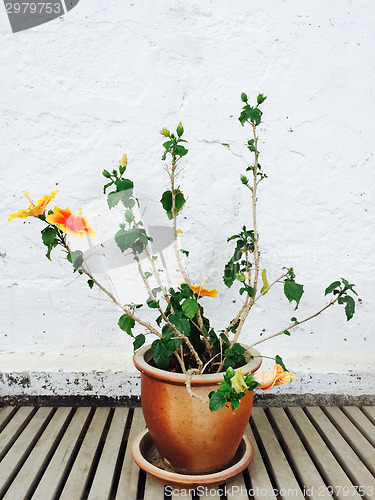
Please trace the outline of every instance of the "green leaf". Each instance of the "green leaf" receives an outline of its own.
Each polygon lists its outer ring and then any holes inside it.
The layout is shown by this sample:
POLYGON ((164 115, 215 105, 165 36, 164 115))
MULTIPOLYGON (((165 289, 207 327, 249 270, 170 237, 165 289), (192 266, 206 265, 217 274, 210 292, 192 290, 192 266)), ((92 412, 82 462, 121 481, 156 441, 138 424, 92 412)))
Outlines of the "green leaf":
POLYGON ((168 141, 164 143, 163 142, 163 146, 166 150, 170 150, 169 149, 173 143, 173 141, 168 141))
POLYGON ((227 403, 227 399, 224 395, 219 392, 211 392, 209 396, 209 409, 212 411, 216 411, 222 409, 227 403))
POLYGON ((134 350, 136 350, 138 349, 145 343, 146 339, 145 335, 144 334, 140 334, 136 336, 134 341, 133 344, 134 350))
POLYGON ((147 271, 144 273, 146 279, 149 279, 152 275, 152 273, 147 271))
POLYGON ((115 240, 121 251, 123 252, 131 247, 135 242, 138 238, 139 234, 137 230, 136 229, 132 229, 128 230, 120 229, 116 234, 115 236, 115 240))
POLYGON ((247 95, 245 93, 241 93, 241 100, 246 103, 247 103, 248 99, 247 95))
POLYGON ((246 284, 244 284, 244 287, 239 290, 239 292, 241 295, 246 291, 250 297, 253 297, 255 292, 254 288, 246 284))
POLYGON ((43 244, 49 247, 50 245, 54 245, 56 236, 57 234, 57 228, 48 226, 49 227, 47 227, 41 231, 42 235, 43 244))
POLYGON ((177 145, 176 147, 175 145, 174 151, 177 157, 178 156, 182 157, 185 156, 188 152, 188 151, 185 147, 181 145, 177 145))
POLYGON ((106 170, 103 170, 102 173, 103 176, 107 178, 110 178, 111 176, 110 172, 106 170))
POLYGON ((170 355, 168 350, 163 339, 159 339, 161 340, 156 340, 152 343, 151 348, 153 358, 158 368, 165 370, 167 369, 169 365, 170 355))
POLYGON ((341 285, 340 281, 336 281, 332 283, 325 289, 325 295, 326 295, 330 293, 335 289, 341 285))
POLYGON ((107 201, 109 209, 111 209, 117 205, 122 199, 123 197, 121 192, 111 192, 113 193, 109 193, 107 197, 107 201))
POLYGON ((295 301, 296 305, 295 310, 297 309, 301 298, 304 292, 303 287, 303 285, 299 284, 294 281, 287 279, 284 283, 284 293, 289 302, 295 301))
POLYGON ((148 307, 153 309, 157 309, 159 306, 159 301, 150 301, 148 302, 147 303, 148 307))
POLYGON ((105 194, 107 189, 111 186, 113 185, 113 181, 110 182, 104 185, 103 189, 103 193, 105 194))
POLYGON ((132 329, 135 325, 135 320, 127 314, 123 314, 119 319, 118 324, 121 330, 122 330, 132 337, 133 337, 132 329))
POLYGON ((115 182, 116 188, 116 189, 118 192, 127 191, 132 192, 132 191, 134 187, 134 183, 129 179, 120 179, 115 182))
POLYGON ((94 285, 94 281, 90 279, 87 281, 87 282, 90 288, 91 289, 92 289, 94 285))
POLYGON ((234 368, 236 364, 234 360, 230 358, 225 358, 224 363, 224 367, 226 368, 230 368, 228 367, 234 368))
POLYGON ((130 223, 131 222, 133 221, 134 217, 133 213, 128 207, 125 212, 125 220, 130 223))
POLYGON ((283 362, 282 358, 278 355, 276 355, 275 359, 275 363, 279 365, 283 368, 284 371, 288 371, 284 363, 283 362))
POLYGON ((247 185, 249 181, 249 180, 246 176, 241 174, 240 179, 242 183, 242 184, 247 185))
POLYGON ((186 318, 177 316, 178 315, 171 315, 169 318, 170 322, 176 326, 177 330, 178 330, 182 333, 187 336, 190 334, 190 324, 188 320, 186 318))
POLYGON ((342 303, 345 303, 345 311, 347 319, 348 322, 353 316, 355 312, 355 302, 353 298, 351 296, 347 295, 348 296, 341 297, 342 303))
POLYGON ((181 249, 180 248, 180 252, 185 255, 187 256, 185 257, 189 257, 189 251, 181 249))
POLYGON ((77 251, 71 252, 67 254, 67 260, 72 263, 74 270, 75 273, 81 266, 83 262, 83 255, 82 251, 78 250, 77 251))
POLYGON ((293 322, 297 322, 297 318, 296 317, 292 317, 291 320, 293 322))
POLYGON ((267 98, 267 97, 262 94, 259 94, 257 97, 257 104, 259 105, 263 103, 267 98))
POLYGON ((355 295, 359 295, 358 294, 353 288, 355 286, 354 284, 350 284, 348 281, 343 278, 341 278, 343 283, 345 287, 345 290, 351 290, 355 295))
POLYGON ((269 285, 266 274, 266 270, 265 267, 262 271, 262 276, 261 274, 263 284, 262 288, 260 291, 261 294, 264 295, 268 292, 269 285))
POLYGON ((185 315, 190 319, 194 318, 198 311, 198 302, 194 299, 190 298, 185 300, 182 304, 182 309, 185 315))
MULTIPOLYGON (((164 192, 160 201, 161 201, 163 207, 166 211, 169 219, 171 220, 173 218, 172 209, 172 193, 170 190, 164 192)), ((185 203, 185 199, 183 194, 179 189, 175 189, 174 191, 175 197, 175 210, 176 216, 180 210, 181 210, 185 203)))
POLYGON ((287 330, 286 329, 283 333, 288 336, 289 336, 292 334, 287 330))

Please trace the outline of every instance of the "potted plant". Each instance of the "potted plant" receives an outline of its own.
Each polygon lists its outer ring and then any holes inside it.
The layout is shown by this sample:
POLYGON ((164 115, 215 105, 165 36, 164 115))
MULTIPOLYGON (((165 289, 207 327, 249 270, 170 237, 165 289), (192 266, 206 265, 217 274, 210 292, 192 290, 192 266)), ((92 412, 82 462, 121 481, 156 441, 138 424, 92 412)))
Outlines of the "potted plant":
POLYGON ((279 331, 248 346, 241 343, 240 338, 246 319, 256 303, 276 285, 280 283, 289 302, 294 302, 296 310, 304 292, 303 286, 297 282, 293 268, 283 268, 280 276, 269 283, 266 271, 261 264, 257 218, 257 203, 259 186, 267 177, 259 161, 258 129, 262 119, 261 105, 267 97, 259 93, 255 106, 249 105, 247 94, 241 93, 243 106, 239 118, 241 125, 250 127, 250 137, 246 146, 253 158, 252 163, 240 177, 243 187, 249 191, 249 203, 252 213, 250 226, 244 225, 226 240, 233 250, 232 256, 224 266, 223 279, 226 286, 234 289, 241 299, 241 305, 235 317, 226 325, 215 328, 204 311, 205 300, 215 300, 218 290, 206 287, 204 278, 201 283, 192 283, 185 265, 190 253, 178 245, 178 218, 187 200, 177 180, 184 158, 188 152, 181 121, 173 134, 164 127, 161 132, 164 138, 162 159, 169 179, 169 187, 162 195, 160 201, 173 227, 175 260, 181 276, 181 282, 168 287, 163 281, 152 252, 152 240, 136 213, 139 202, 134 193, 134 183, 126 177, 127 155, 123 155, 117 170, 101 172, 106 179, 104 189, 109 207, 122 206, 123 220, 114 238, 121 252, 132 255, 148 294, 147 304, 123 304, 94 277, 86 263, 82 251, 71 248, 67 235, 94 236, 94 231, 79 211, 73 214, 67 209, 46 210, 47 204, 56 196, 57 190, 34 204, 25 192, 30 202, 28 209, 12 214, 9 218, 34 216, 43 223, 42 240, 47 249, 47 258, 51 260, 51 252, 57 245, 62 248, 73 267, 73 272, 86 277, 89 288, 97 287, 109 297, 123 312, 118 322, 119 327, 134 339, 134 364, 141 373, 142 386, 141 393, 143 411, 150 434, 162 456, 170 462, 176 471, 184 473, 211 473, 225 467, 232 459, 238 447, 251 413, 254 389, 266 390, 294 379, 279 355, 275 355, 275 369, 255 373, 262 361, 262 356, 254 347, 267 340, 282 335, 289 335, 294 328, 317 316, 336 303, 344 306, 347 319, 351 319, 355 311, 354 285, 344 279, 334 281, 325 290, 325 295, 329 295, 329 302, 308 317, 298 320, 294 317, 279 331), (155 309, 155 322, 142 320, 141 307, 155 309), (137 323, 143 327, 143 332, 135 335, 134 328, 137 323), (150 345, 145 345, 147 334, 155 337, 150 345))

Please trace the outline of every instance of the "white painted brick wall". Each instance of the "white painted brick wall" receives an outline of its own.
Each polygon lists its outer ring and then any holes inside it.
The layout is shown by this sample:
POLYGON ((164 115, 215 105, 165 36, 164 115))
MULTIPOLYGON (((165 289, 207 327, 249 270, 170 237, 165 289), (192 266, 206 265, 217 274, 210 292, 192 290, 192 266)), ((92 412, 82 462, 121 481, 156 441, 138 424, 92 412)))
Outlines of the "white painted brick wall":
MULTIPOLYGON (((114 167, 124 152, 129 154, 129 175, 135 182, 138 197, 147 208, 146 219, 150 225, 167 225, 158 201, 168 183, 161 164, 161 127, 174 127, 182 119, 190 147, 180 185, 189 199, 181 217, 182 246, 191 250, 190 262, 193 279, 209 274, 208 284, 223 292, 218 299, 205 299, 217 329, 227 324, 238 306, 231 291, 226 291, 219 276, 230 251, 225 239, 250 219, 249 192, 240 185, 239 176, 250 161, 244 144, 249 134, 236 120, 241 107, 240 92, 255 97, 259 90, 267 95, 261 138, 262 163, 270 178, 260 185, 259 226, 264 263, 270 279, 277 277, 282 266, 294 266, 298 279, 306 289, 297 317, 301 318, 324 305, 324 287, 341 275, 356 283, 362 300, 353 319, 347 324, 343 310, 337 307, 286 337, 264 344, 264 355, 281 354, 290 368, 304 380, 315 374, 308 384, 295 383, 293 392, 373 393, 374 355, 374 159, 374 94, 375 82, 374 3, 370 1, 230 1, 160 1, 81 0, 77 7, 61 19, 12 35, 4 8, 0 3, 1 130, 0 309, 0 371, 47 373, 55 387, 48 387, 36 376, 30 388, 3 382, 0 388, 3 394, 65 393, 68 389, 61 374, 104 372, 104 378, 94 378, 92 392, 131 395, 139 390, 134 381, 125 389, 118 389, 133 369, 131 362, 131 341, 117 328, 118 311, 109 303, 93 299, 84 280, 73 282, 69 265, 56 251, 52 263, 45 259, 37 220, 7 222, 7 216, 25 205, 21 192, 26 188, 35 199, 59 186, 58 206, 86 209, 101 238, 103 226, 94 211, 102 192, 101 169, 114 167)), ((294 312, 280 290, 274 289, 254 309, 242 341, 252 342, 285 326, 294 312)), ((68 391, 86 392, 82 384, 68 391)))

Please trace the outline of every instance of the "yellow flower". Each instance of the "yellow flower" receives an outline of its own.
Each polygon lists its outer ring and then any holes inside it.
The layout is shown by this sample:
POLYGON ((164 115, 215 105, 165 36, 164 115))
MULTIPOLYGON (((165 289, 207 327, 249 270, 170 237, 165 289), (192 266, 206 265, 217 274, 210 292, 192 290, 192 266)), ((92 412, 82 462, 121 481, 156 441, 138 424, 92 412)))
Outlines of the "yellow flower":
POLYGON ((164 127, 160 132, 160 134, 164 136, 165 137, 170 137, 170 133, 169 130, 164 127))
POLYGON ((125 167, 127 166, 127 154, 123 154, 123 155, 120 161, 120 166, 125 167))
POLYGON ((218 290, 213 288, 211 289, 206 289, 201 286, 203 285, 189 285, 190 289, 199 296, 202 297, 206 296, 209 297, 216 297, 218 294, 218 290))
POLYGON ((238 369, 236 373, 230 380, 231 380, 231 384, 234 390, 238 393, 246 392, 247 388, 247 386, 245 382, 244 376, 241 369, 238 369))
POLYGON ((94 231, 89 225, 86 218, 80 216, 82 210, 78 210, 75 214, 72 214, 69 208, 65 209, 61 209, 55 206, 53 214, 47 215, 46 220, 51 224, 56 225, 59 229, 67 234, 76 235, 82 237, 86 234, 92 237, 97 235, 94 231))
POLYGON ((278 386, 296 379, 294 375, 287 371, 284 371, 280 365, 276 364, 273 371, 264 371, 258 372, 254 375, 253 379, 259 384, 258 387, 263 390, 267 390, 275 386, 278 386))
POLYGON ((29 194, 25 191, 23 191, 25 198, 29 200, 30 204, 28 209, 22 209, 15 213, 9 215, 9 221, 10 221, 17 217, 21 218, 25 218, 31 216, 37 217, 45 212, 46 207, 49 202, 55 197, 59 190, 55 190, 49 195, 44 195, 35 205, 31 200, 29 194))
POLYGON ((178 229, 177 232, 178 233, 182 234, 184 232, 180 229, 178 229))

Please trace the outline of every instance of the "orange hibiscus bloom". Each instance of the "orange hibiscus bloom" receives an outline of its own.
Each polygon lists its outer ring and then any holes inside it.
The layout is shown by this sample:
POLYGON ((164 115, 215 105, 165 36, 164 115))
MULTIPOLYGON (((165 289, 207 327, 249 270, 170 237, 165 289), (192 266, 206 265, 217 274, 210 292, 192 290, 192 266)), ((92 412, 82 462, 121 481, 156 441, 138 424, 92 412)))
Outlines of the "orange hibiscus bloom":
POLYGON ((80 216, 81 212, 81 209, 74 214, 72 214, 69 208, 65 209, 61 209, 55 206, 53 214, 47 215, 46 219, 48 223, 55 225, 62 231, 70 235, 74 235, 82 237, 86 234, 90 236, 96 236, 96 234, 92 228, 89 225, 86 218, 80 216))
POLYGON ((21 218, 25 218, 31 216, 37 217, 45 212, 46 207, 49 202, 55 197, 59 190, 55 190, 49 195, 44 195, 35 205, 31 200, 29 194, 25 191, 23 191, 25 198, 29 200, 30 204, 28 209, 22 209, 15 213, 9 215, 9 221, 10 221, 17 217, 21 218))
POLYGON ((216 297, 218 294, 218 290, 213 288, 211 289, 206 289, 201 286, 203 285, 189 285, 190 289, 200 297, 205 297, 203 296, 212 297, 216 297))
POLYGON ((259 384, 258 387, 263 390, 267 390, 275 386, 278 386, 291 381, 296 378, 296 377, 289 372, 283 370, 283 369, 280 365, 276 364, 273 371, 262 371, 255 374, 253 378, 259 384))

